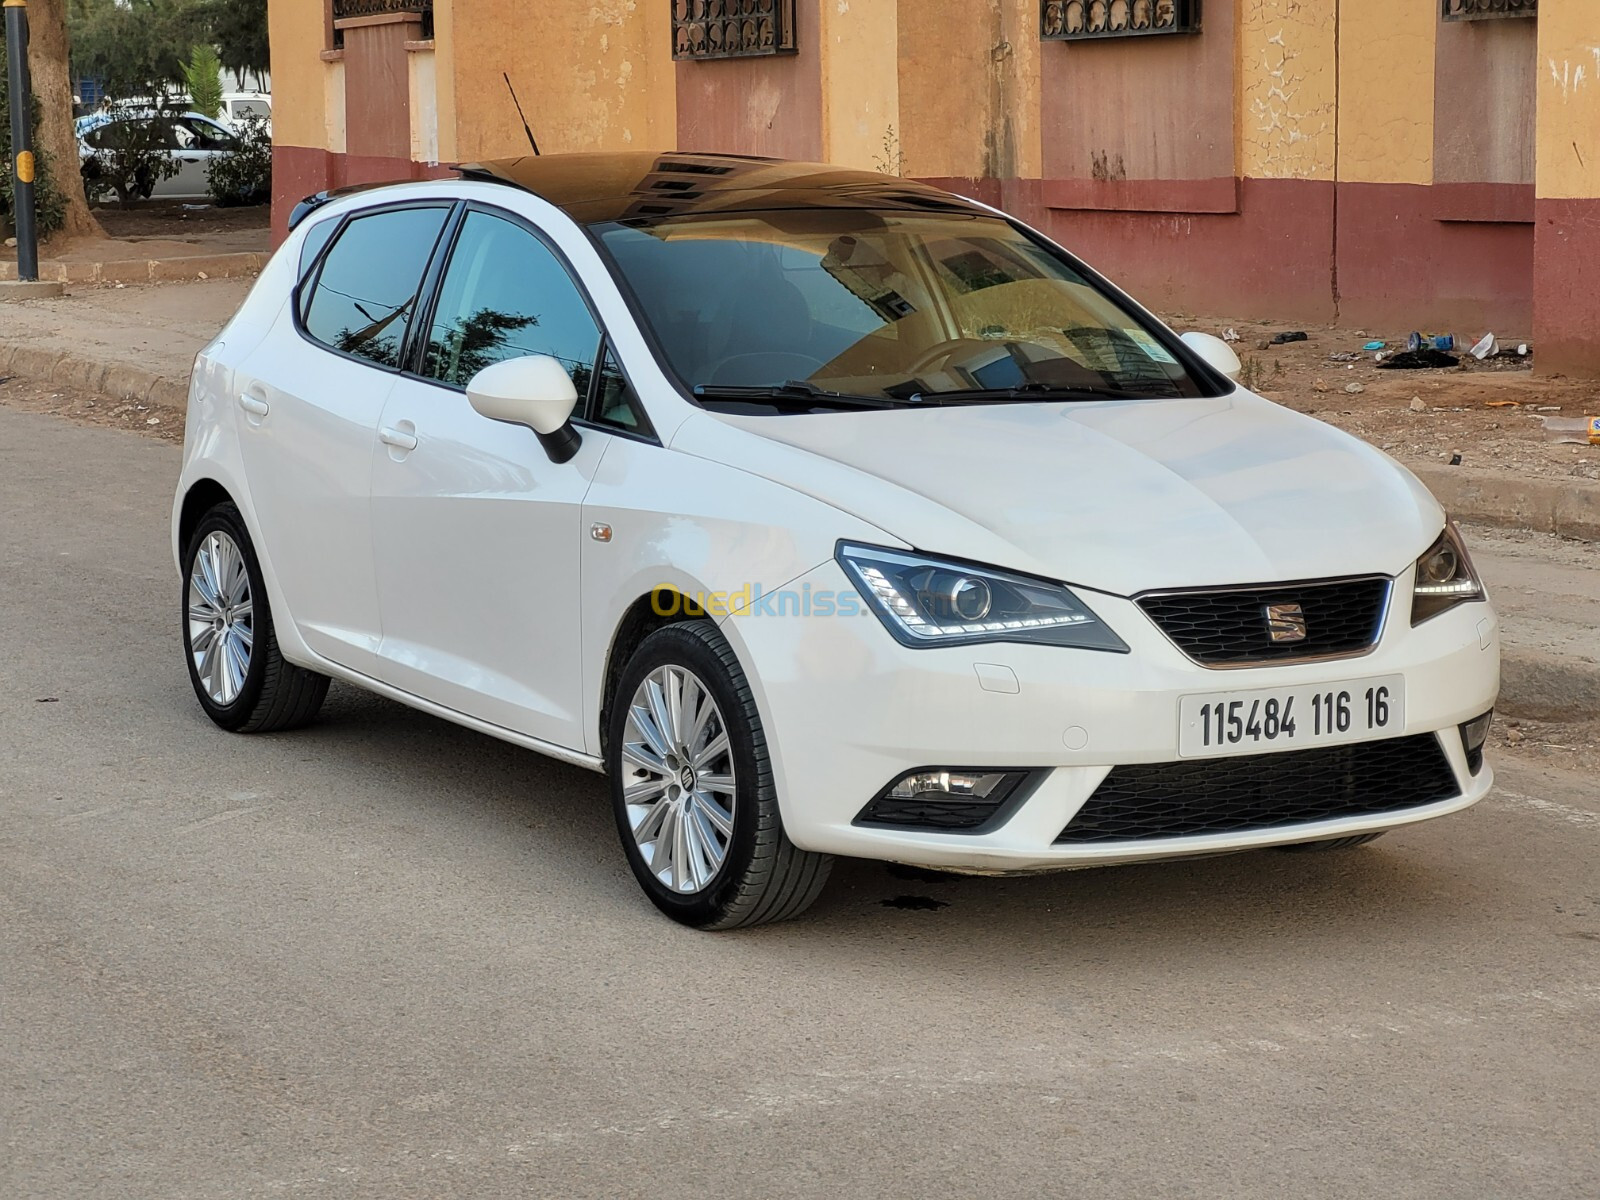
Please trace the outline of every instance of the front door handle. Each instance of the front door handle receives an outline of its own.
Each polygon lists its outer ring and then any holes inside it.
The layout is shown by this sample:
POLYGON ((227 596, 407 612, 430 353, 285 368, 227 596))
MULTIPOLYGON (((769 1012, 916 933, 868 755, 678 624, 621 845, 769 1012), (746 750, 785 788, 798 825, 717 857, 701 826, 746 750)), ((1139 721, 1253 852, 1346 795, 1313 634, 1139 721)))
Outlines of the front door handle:
POLYGON ((265 399, 246 393, 238 396, 238 404, 245 412, 255 416, 263 417, 269 413, 269 405, 265 399))
POLYGON ((418 444, 418 439, 413 433, 409 433, 393 427, 381 427, 380 432, 380 439, 385 445, 407 452, 415 450, 418 444))

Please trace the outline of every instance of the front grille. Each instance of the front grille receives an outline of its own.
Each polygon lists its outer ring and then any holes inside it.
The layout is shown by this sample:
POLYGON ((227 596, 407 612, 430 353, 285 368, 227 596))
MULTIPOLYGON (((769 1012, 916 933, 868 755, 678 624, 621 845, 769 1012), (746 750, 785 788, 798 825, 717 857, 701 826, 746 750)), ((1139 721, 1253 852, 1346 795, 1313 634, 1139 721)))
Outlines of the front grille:
POLYGON ((1198 591, 1151 593, 1137 598, 1138 605, 1186 655, 1202 665, 1227 666, 1360 654, 1378 640, 1391 583, 1386 577, 1365 578, 1198 591), (1273 642, 1265 610, 1273 605, 1299 605, 1304 618, 1304 640, 1273 642))
POLYGON ((1397 812, 1454 798, 1460 794, 1454 774, 1435 734, 1263 755, 1115 767, 1055 841, 1074 844, 1144 840, 1271 829, 1338 818, 1397 812))

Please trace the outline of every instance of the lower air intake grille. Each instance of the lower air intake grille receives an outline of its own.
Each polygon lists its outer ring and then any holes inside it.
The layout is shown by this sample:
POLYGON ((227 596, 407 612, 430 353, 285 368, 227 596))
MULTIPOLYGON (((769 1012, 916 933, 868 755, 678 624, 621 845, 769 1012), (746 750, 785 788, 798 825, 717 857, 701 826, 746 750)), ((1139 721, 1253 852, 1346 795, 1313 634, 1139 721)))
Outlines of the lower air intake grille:
POLYGON ((1000 807, 999 802, 980 799, 964 802, 935 801, 882 797, 873 801, 856 819, 858 824, 935 831, 968 831, 976 829, 996 815, 1000 807))
POLYGON ((1454 774, 1434 734, 1273 754, 1116 767, 1055 841, 1070 844, 1128 841, 1262 830, 1332 819, 1402 811, 1454 798, 1460 794, 1454 774))

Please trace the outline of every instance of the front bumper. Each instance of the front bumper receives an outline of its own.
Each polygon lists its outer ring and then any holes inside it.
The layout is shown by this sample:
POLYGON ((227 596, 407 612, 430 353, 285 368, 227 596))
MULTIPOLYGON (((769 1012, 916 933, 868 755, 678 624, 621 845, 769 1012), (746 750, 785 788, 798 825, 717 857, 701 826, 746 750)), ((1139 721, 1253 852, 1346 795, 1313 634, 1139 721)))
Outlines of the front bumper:
MULTIPOLYGON (((912 650, 896 643, 869 612, 851 616, 813 615, 742 615, 723 625, 745 667, 762 713, 787 835, 807 850, 975 872, 1035 871, 1178 857, 1353 835, 1440 816, 1469 806, 1487 794, 1493 780, 1487 765, 1472 774, 1457 727, 1493 707, 1499 688, 1498 626, 1488 603, 1466 603, 1413 629, 1405 618, 1407 606, 1398 594, 1376 647, 1361 657, 1214 671, 1191 662, 1128 600, 1088 593, 1085 599, 1132 649, 1125 655, 1017 643, 912 650), (1057 839, 1115 766, 1178 761, 1179 701, 1185 695, 1295 685, 1327 684, 1398 674, 1406 680, 1405 724, 1390 736, 1434 734, 1457 782, 1456 795, 1415 808, 1242 831, 1088 844, 1059 844, 1057 839), (855 817, 888 782, 909 771, 931 766, 1043 769, 1033 792, 997 827, 976 834, 861 826, 855 817)), ((842 571, 830 561, 788 587, 809 597, 855 594, 842 571)))

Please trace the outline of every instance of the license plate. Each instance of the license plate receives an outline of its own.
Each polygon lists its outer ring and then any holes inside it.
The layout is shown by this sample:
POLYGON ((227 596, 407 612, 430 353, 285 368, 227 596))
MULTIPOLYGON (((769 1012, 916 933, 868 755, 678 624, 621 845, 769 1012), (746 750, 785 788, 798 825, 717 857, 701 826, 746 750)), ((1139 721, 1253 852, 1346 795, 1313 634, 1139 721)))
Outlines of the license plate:
POLYGON ((1396 735, 1405 728, 1403 675, 1339 683, 1204 694, 1181 698, 1179 757, 1214 757, 1346 743, 1396 735))

